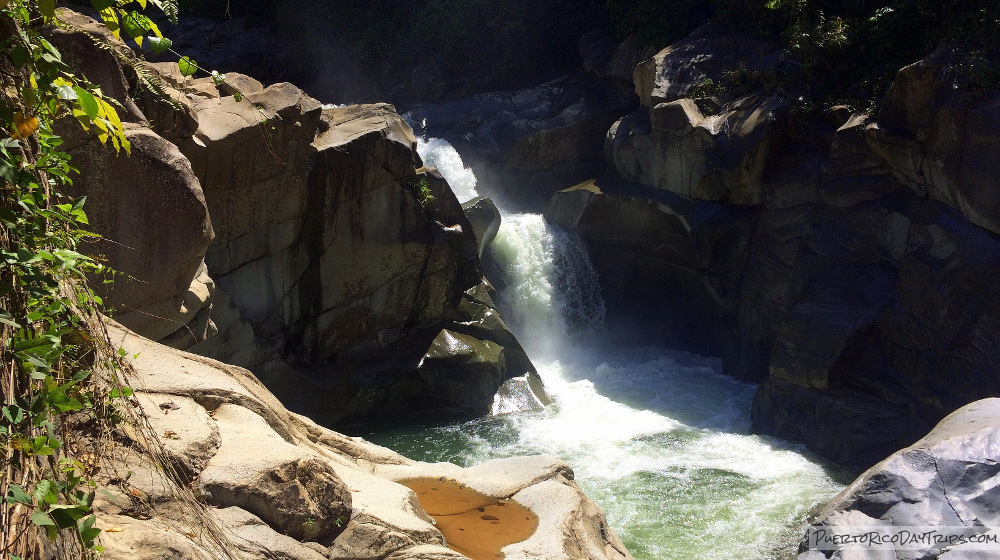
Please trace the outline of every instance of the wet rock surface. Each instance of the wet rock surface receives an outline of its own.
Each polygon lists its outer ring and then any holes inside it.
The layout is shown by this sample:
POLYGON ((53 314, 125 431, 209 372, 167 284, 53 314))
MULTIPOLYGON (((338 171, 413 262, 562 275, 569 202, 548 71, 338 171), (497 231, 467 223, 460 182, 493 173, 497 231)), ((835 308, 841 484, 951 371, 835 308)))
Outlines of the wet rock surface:
MULTIPOLYGON (((811 522, 812 540, 807 536, 800 545, 799 560, 836 557, 835 547, 821 545, 817 534, 860 534, 874 529, 885 531, 919 528, 942 533, 973 535, 986 533, 995 534, 1000 508, 1000 490, 997 486, 998 463, 996 450, 1000 440, 1000 398, 973 402, 946 417, 929 434, 869 469, 824 508, 811 522)), ((923 544, 911 543, 897 552, 888 551, 889 556, 897 558, 993 558, 995 553, 973 542, 950 547, 928 542, 923 544)), ((868 557, 884 557, 885 552, 867 550, 868 557)))

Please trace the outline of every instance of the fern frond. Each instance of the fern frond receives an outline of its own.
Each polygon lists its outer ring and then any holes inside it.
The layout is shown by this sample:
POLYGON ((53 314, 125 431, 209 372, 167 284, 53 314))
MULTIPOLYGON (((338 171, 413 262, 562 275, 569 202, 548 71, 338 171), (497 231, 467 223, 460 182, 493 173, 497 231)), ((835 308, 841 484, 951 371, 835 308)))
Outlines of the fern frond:
POLYGON ((178 5, 177 0, 150 0, 152 4, 158 7, 166 16, 171 23, 175 25, 178 23, 178 5))

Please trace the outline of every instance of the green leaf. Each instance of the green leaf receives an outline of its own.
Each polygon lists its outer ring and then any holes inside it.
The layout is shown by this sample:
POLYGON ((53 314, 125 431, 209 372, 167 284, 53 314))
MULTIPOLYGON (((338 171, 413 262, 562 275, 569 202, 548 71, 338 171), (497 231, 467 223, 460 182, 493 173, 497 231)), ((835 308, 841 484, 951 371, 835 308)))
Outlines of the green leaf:
POLYGON ((95 540, 101 533, 101 529, 97 528, 88 528, 80 530, 80 535, 82 540, 88 544, 95 540))
POLYGON ((241 102, 243 99, 243 97, 241 93, 240 92, 236 92, 234 95, 234 98, 236 102, 241 102))
POLYGON ((3 418, 7 420, 11 425, 16 425, 22 422, 24 418, 24 411, 22 408, 12 405, 2 407, 2 412, 3 418))
POLYGON ((106 8, 99 10, 99 14, 106 27, 114 34, 118 37, 118 33, 120 26, 116 9, 110 6, 106 8))
POLYGON ((50 506, 48 513, 59 528, 63 529, 75 527, 77 522, 89 513, 89 508, 75 505, 61 504, 50 506))
POLYGON ((55 88, 57 96, 61 99, 69 101, 77 100, 78 95, 71 86, 65 85, 60 85, 55 88))
POLYGON ((32 504, 32 498, 19 485, 11 484, 8 490, 8 495, 5 501, 9 504, 16 503, 28 504, 28 505, 32 504))
POLYGON ((46 478, 38 482, 33 493, 34 500, 40 503, 43 502, 51 504, 55 504, 58 500, 57 489, 54 483, 46 478))
POLYGON ((16 169, 12 166, 5 160, 0 160, 0 178, 2 178, 8 182, 13 184, 16 183, 16 175, 17 177, 16 169))
POLYGON ((126 14, 121 22, 122 28, 127 32, 128 36, 133 38, 140 47, 145 32, 149 30, 149 18, 132 12, 126 14))
POLYGON ((172 47, 172 41, 168 38, 163 38, 152 36, 147 37, 150 46, 155 55, 166 51, 172 47))
POLYGON ((11 314, 4 310, 0 308, 0 323, 8 325, 15 328, 20 328, 21 326, 16 322, 11 314))
POLYGON ((47 19, 52 19, 55 15, 54 11, 55 9, 55 0, 38 0, 39 9, 43 16, 47 19))
POLYGON ((194 60, 186 56, 184 56, 178 61, 178 65, 181 73, 183 76, 188 77, 194 75, 198 69, 197 65, 194 60))
POLYGON ((72 89, 77 93, 78 97, 77 101, 81 109, 91 121, 99 115, 100 108, 95 96, 80 86, 76 86, 72 89))
POLYGON ((37 512, 30 517, 31 521, 35 524, 42 527, 49 526, 55 526, 55 524, 51 518, 47 514, 43 512, 37 512))
POLYGON ((22 45, 17 45, 10 50, 9 55, 13 63, 20 68, 30 63, 32 59, 30 51, 22 45))
POLYGON ((133 394, 133 390, 128 387, 122 387, 120 390, 117 388, 111 390, 110 394, 110 398, 114 399, 119 398, 130 398, 133 394))

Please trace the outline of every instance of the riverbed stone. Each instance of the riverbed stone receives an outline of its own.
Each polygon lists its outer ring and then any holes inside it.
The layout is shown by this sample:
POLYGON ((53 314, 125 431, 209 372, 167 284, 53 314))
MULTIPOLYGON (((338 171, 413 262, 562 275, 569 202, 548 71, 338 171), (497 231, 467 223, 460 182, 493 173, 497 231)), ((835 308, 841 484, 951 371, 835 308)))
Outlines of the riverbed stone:
MULTIPOLYGON (((1000 443, 1000 399, 993 398, 974 402, 947 416, 932 431, 915 443, 895 453, 868 470, 825 506, 811 521, 810 531, 823 530, 848 533, 870 527, 884 526, 901 528, 923 527, 945 531, 968 527, 970 534, 983 533, 1000 522, 1000 489, 997 485, 998 468, 996 451, 1000 443)), ((894 558, 925 558, 938 556, 943 550, 928 543, 909 551, 900 551, 894 558)), ((803 554, 816 551, 806 538, 799 547, 803 554)), ((961 546, 950 553, 957 557, 962 557, 961 546)), ((828 557, 829 551, 819 557, 828 557)))
POLYGON ((444 329, 434 339, 418 367, 419 376, 425 387, 427 399, 440 400, 448 406, 475 409, 469 416, 487 415, 494 396, 500 385, 505 367, 502 356, 503 346, 444 329), (462 376, 456 379, 454 373, 458 369, 462 376))

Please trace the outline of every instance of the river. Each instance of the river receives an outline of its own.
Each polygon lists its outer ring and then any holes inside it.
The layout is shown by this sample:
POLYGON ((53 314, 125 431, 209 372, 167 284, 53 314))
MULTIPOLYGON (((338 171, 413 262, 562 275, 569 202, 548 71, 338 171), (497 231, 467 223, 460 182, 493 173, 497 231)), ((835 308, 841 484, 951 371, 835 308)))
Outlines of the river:
MULTIPOLYGON (((610 523, 637 559, 773 559, 794 551, 806 516, 841 490, 847 473, 837 471, 795 445, 750 433, 750 409, 755 387, 720 374, 720 360, 662 348, 611 345, 603 327, 604 309, 597 278, 578 237, 548 224, 536 214, 505 214, 492 250, 506 274, 500 305, 503 315, 529 354, 555 403, 541 411, 516 413, 455 424, 385 429, 366 437, 416 460, 447 461, 465 466, 500 457, 539 453, 555 454, 572 465, 581 488, 605 510, 610 523)), ((462 202, 477 196, 475 176, 447 141, 419 139, 417 149, 427 165, 438 167, 462 202)))

